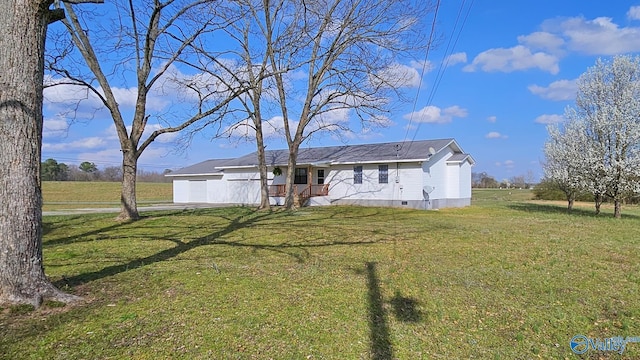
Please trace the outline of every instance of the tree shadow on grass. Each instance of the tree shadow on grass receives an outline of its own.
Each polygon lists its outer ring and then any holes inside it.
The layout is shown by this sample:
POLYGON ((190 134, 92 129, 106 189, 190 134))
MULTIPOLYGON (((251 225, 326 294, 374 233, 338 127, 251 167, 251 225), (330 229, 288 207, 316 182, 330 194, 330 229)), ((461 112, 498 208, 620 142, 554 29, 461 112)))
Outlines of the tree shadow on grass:
MULTIPOLYGON (((602 213, 598 215, 595 214, 595 209, 575 208, 575 207, 569 212, 566 206, 562 206, 551 204, 523 203, 515 203, 506 205, 509 208, 515 210, 527 212, 535 212, 557 214, 563 214, 573 216, 601 218, 612 217, 612 214, 602 213)), ((626 218, 640 219, 640 216, 632 214, 626 214, 623 212, 621 217, 626 218)))
MULTIPOLYGON (((371 359, 376 360, 386 360, 393 359, 393 347, 390 336, 390 332, 387 313, 385 309, 385 301, 381 289, 376 267, 377 267, 377 262, 367 262, 365 265, 368 292, 367 293, 370 335, 370 349, 371 359)), ((418 307, 420 302, 415 299, 402 296, 400 291, 396 291, 394 297, 387 303, 391 305, 395 318, 399 321, 407 323, 417 323, 422 321, 422 314, 418 307)), ((360 274, 362 271, 355 270, 360 274)))
POLYGON ((394 297, 390 301, 395 316, 399 321, 411 323, 417 323, 422 321, 422 314, 419 308, 419 303, 417 299, 402 296, 401 291, 396 291, 394 297))
POLYGON ((371 359, 376 360, 387 360, 393 358, 393 347, 390 338, 390 333, 384 306, 384 300, 381 291, 375 262, 366 262, 366 270, 368 293, 369 323, 370 331, 370 347, 371 359))
MULTIPOLYGON (((187 242, 174 238, 155 238, 162 240, 168 240, 173 242, 177 245, 146 257, 140 258, 121 264, 111 266, 95 271, 64 278, 54 283, 57 287, 75 287, 86 283, 115 275, 151 264, 168 260, 198 247, 210 245, 252 248, 256 251, 265 250, 279 253, 290 256, 300 263, 304 263, 309 256, 309 249, 332 246, 373 244, 378 241, 334 241, 318 243, 299 243, 284 242, 277 244, 246 243, 242 240, 232 241, 222 240, 224 236, 232 233, 237 230, 257 225, 264 220, 285 217, 282 221, 288 223, 292 222, 287 213, 275 213, 251 210, 235 216, 222 217, 229 221, 227 225, 217 231, 187 242)), ((92 231, 83 235, 92 234, 98 231, 92 231)))

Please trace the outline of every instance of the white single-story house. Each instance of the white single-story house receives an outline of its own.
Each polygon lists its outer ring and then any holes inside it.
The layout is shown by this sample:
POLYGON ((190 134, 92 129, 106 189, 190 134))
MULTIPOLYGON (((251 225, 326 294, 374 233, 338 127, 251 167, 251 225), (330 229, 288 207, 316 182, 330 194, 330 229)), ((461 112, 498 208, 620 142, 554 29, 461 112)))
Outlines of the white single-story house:
MULTIPOLYGON (((469 206, 471 201, 471 168, 475 161, 470 155, 466 154, 454 139, 429 140, 342 146, 300 148, 295 171, 295 190, 301 205, 320 205, 343 204, 374 206, 391 206, 427 209, 469 206)), ((238 158, 208 160, 167 174, 173 181, 173 203, 204 203, 237 205, 241 204, 256 205, 260 203, 260 188, 257 156, 256 152, 238 158)), ((266 150, 270 199, 273 205, 282 205, 287 168, 288 150, 266 150)))

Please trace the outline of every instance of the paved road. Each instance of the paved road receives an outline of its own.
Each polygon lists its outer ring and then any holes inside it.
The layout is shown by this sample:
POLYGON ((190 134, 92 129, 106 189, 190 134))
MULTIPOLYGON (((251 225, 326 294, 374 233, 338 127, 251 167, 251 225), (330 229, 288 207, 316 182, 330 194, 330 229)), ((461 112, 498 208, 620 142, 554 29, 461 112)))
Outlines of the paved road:
MULTIPOLYGON (((205 208, 221 207, 221 205, 213 204, 204 203, 200 204, 162 204, 147 206, 139 206, 138 209, 139 212, 168 210, 185 210, 205 208)), ((50 211, 43 211, 43 216, 68 215, 86 214, 95 213, 120 213, 120 207, 112 207, 110 208, 85 208, 50 211)), ((229 206, 227 203, 225 206, 229 206)))

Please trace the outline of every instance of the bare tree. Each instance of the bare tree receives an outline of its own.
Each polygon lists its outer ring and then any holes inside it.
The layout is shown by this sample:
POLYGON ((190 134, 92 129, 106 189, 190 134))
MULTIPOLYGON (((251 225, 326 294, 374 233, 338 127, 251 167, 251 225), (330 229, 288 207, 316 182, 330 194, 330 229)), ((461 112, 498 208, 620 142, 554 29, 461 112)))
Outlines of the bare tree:
POLYGON ((91 13, 76 11, 69 5, 65 6, 68 16, 63 21, 90 73, 72 72, 73 68, 52 64, 51 69, 63 75, 69 83, 86 87, 108 109, 113 120, 121 147, 123 172, 120 220, 136 220, 138 215, 135 185, 138 159, 154 140, 163 134, 181 131, 197 123, 208 123, 218 119, 231 101, 239 95, 238 89, 218 83, 209 82, 210 78, 203 74, 183 75, 177 67, 178 64, 199 67, 195 54, 189 51, 190 46, 202 37, 209 37, 214 32, 228 24, 217 22, 216 9, 222 5, 210 0, 160 0, 132 1, 123 0, 115 2, 114 29, 104 29, 102 33, 89 31, 85 25, 91 18, 91 13), (117 87, 129 80, 120 78, 121 74, 132 68, 135 79, 136 89, 134 110, 129 120, 116 95, 117 87), (182 96, 176 103, 182 102, 179 109, 172 109, 173 113, 152 110, 148 103, 154 92, 158 93, 169 90, 178 91, 182 96), (150 121, 158 121, 153 128, 149 128, 150 121), (185 109, 184 103, 191 104, 191 108, 185 109))
MULTIPOLYGON (((241 114, 239 119, 225 130, 229 135, 238 129, 245 128, 244 137, 255 139, 257 151, 261 198, 259 209, 270 209, 268 185, 267 180, 267 166, 265 154, 265 142, 263 128, 263 115, 262 106, 271 75, 268 54, 268 50, 265 46, 264 38, 270 38, 274 35, 266 32, 270 30, 265 26, 265 22, 273 21, 271 18, 263 18, 262 13, 269 15, 265 8, 269 6, 269 1, 255 0, 237 0, 229 2, 229 7, 222 16, 229 20, 225 32, 232 45, 227 49, 210 49, 205 42, 193 47, 197 52, 208 59, 218 71, 212 72, 217 75, 217 81, 232 86, 232 84, 241 84, 244 94, 237 98, 241 108, 237 113, 241 114), (236 21, 238 15, 243 19, 236 21)), ((281 1, 277 6, 283 6, 281 1)))
POLYGON ((431 7, 427 2, 363 0, 359 1, 341 0, 306 1, 264 0, 237 0, 229 2, 232 13, 243 14, 244 20, 229 24, 226 35, 236 43, 225 54, 233 64, 218 61, 217 65, 239 78, 234 79, 247 87, 247 95, 243 100, 245 117, 230 127, 231 131, 243 128, 256 139, 262 193, 261 207, 268 207, 267 166, 264 153, 265 123, 277 128, 288 144, 289 152, 285 205, 290 209, 294 203, 293 185, 298 149, 303 142, 318 132, 332 132, 337 135, 354 130, 348 119, 354 113, 363 128, 383 125, 389 122, 383 115, 389 110, 391 97, 400 95, 400 90, 413 74, 398 63, 403 57, 427 48, 424 38, 425 29, 420 27, 431 7))
MULTIPOLYGON (((49 10, 52 1, 40 0, 0 0, 0 83, 0 199, 0 296, 0 304, 17 303, 40 305, 45 298, 66 302, 77 300, 76 296, 63 293, 54 287, 47 279, 44 273, 42 255, 42 200, 40 170, 43 118, 42 113, 45 41, 48 24, 61 19, 65 15, 58 11, 49 10)), ((73 0, 77 3, 90 1, 73 0)))
MULTIPOLYGON (((285 36, 265 38, 266 47, 277 90, 286 141, 289 149, 289 157, 287 169, 285 207, 290 208, 294 206, 295 196, 293 189, 296 162, 300 145, 313 134, 320 131, 349 131, 349 125, 342 119, 335 119, 336 114, 348 112, 354 114, 365 126, 376 126, 385 121, 384 115, 389 109, 391 95, 400 95, 399 91, 406 83, 408 74, 397 71, 399 60, 415 51, 423 50, 432 45, 424 42, 424 34, 429 33, 420 25, 432 7, 428 2, 369 0, 354 1, 345 0, 327 0, 318 2, 295 1, 282 1, 276 5, 273 14, 286 21, 285 36), (291 90, 286 77, 293 73, 303 74, 304 90, 300 93, 291 90)), ((283 28, 281 24, 265 21, 266 34, 276 33, 283 28)), ((265 18, 269 20, 272 16, 272 2, 264 0, 265 18)))

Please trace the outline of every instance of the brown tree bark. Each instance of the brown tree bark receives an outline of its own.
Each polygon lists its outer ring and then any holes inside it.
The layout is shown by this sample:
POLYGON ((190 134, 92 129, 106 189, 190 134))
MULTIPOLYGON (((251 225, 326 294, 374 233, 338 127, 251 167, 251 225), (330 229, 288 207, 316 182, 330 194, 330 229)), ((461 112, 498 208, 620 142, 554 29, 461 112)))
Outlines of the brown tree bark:
POLYGON ((42 113, 44 64, 44 47, 48 23, 58 18, 60 14, 51 12, 48 8, 49 2, 28 0, 0 0, 0 87, 0 200, 0 279, 0 304, 31 304, 37 307, 47 298, 67 302, 79 299, 75 296, 62 293, 49 282, 44 273, 42 251, 42 204, 40 170, 43 117, 42 113))
POLYGON ((116 220, 122 221, 139 220, 139 214, 137 206, 136 188, 137 174, 137 165, 138 157, 136 156, 135 151, 129 150, 123 152, 123 161, 122 163, 123 175, 121 191, 121 211, 116 220))

